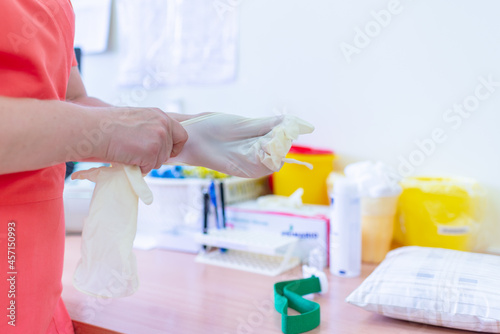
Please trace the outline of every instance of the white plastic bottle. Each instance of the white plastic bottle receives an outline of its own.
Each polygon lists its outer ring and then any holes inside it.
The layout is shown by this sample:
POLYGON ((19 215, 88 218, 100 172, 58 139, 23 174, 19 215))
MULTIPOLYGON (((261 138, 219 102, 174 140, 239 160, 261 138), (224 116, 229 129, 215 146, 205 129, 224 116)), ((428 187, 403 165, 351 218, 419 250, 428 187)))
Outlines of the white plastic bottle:
POLYGON ((333 191, 331 210, 330 231, 330 270, 332 274, 344 277, 355 277, 360 275, 361 267, 361 216, 360 197, 357 185, 355 182, 347 178, 335 180, 333 191))

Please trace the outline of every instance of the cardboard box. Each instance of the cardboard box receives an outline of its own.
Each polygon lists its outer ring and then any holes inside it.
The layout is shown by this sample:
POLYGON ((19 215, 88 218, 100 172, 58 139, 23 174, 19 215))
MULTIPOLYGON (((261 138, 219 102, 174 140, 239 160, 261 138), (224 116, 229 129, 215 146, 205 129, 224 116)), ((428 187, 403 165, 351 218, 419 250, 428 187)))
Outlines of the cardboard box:
POLYGON ((280 208, 264 207, 260 205, 254 200, 231 205, 226 208, 227 223, 229 228, 252 231, 261 231, 276 232, 284 236, 297 236, 300 240, 294 255, 299 256, 303 262, 307 262, 310 251, 316 248, 320 248, 323 252, 325 261, 325 267, 329 263, 328 259, 329 255, 329 235, 330 223, 329 214, 330 210, 329 206, 317 205, 304 205, 299 208, 292 208, 284 207, 280 208))

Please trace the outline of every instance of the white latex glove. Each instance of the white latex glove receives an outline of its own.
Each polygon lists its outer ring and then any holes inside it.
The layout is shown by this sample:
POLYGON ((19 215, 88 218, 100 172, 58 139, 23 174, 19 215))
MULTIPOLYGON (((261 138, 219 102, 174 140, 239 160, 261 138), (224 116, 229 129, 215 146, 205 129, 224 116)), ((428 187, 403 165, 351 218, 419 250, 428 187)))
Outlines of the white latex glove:
POLYGON ((90 212, 84 223, 82 237, 82 257, 77 266, 73 279, 74 286, 79 290, 88 294, 106 297, 123 297, 133 294, 138 287, 138 280, 135 256, 132 251, 133 241, 135 237, 137 225, 138 203, 138 197, 146 204, 152 204, 153 196, 142 175, 139 167, 119 164, 114 163, 112 167, 93 168, 89 170, 76 172, 72 175, 72 179, 87 179, 96 183, 90 206, 90 212))
POLYGON ((181 122, 189 137, 183 149, 178 156, 168 159, 166 164, 185 164, 195 166, 201 166, 239 177, 254 178, 265 176, 279 170, 285 162, 297 162, 284 158, 292 146, 292 141, 297 139, 299 135, 311 133, 314 129, 312 125, 292 115, 284 115, 262 118, 247 118, 235 115, 219 113, 210 113, 181 122))

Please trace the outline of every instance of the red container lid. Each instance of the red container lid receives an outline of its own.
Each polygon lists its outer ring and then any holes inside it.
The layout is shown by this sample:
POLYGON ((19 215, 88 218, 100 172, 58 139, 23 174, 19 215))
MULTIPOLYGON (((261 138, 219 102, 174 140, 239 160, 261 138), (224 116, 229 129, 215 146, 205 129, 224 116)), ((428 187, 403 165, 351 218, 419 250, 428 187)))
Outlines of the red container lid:
POLYGON ((319 155, 323 154, 326 155, 330 155, 334 153, 332 150, 324 149, 312 148, 312 147, 297 145, 292 145, 291 150, 290 148, 289 153, 296 154, 300 154, 319 155))

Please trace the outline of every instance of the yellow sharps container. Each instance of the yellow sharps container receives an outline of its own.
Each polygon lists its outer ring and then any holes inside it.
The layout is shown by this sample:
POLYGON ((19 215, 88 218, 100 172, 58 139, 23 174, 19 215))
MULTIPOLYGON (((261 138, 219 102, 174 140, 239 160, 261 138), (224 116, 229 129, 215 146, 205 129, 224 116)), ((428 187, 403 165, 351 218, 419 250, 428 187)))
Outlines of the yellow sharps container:
POLYGON ((293 145, 286 157, 310 163, 314 166, 312 170, 302 165, 287 163, 283 166, 279 172, 274 173, 272 177, 273 193, 277 195, 289 196, 299 188, 303 188, 304 192, 302 199, 303 203, 325 205, 329 205, 329 199, 327 189, 327 181, 328 176, 333 170, 333 164, 334 156, 333 152, 329 150, 315 149, 303 146, 293 145))
POLYGON ((399 200, 395 223, 395 242, 404 245, 412 245, 428 247, 438 247, 466 251, 470 251, 474 247, 483 212, 483 192, 477 181, 467 178, 412 177, 402 180, 401 185, 403 190, 399 200))

